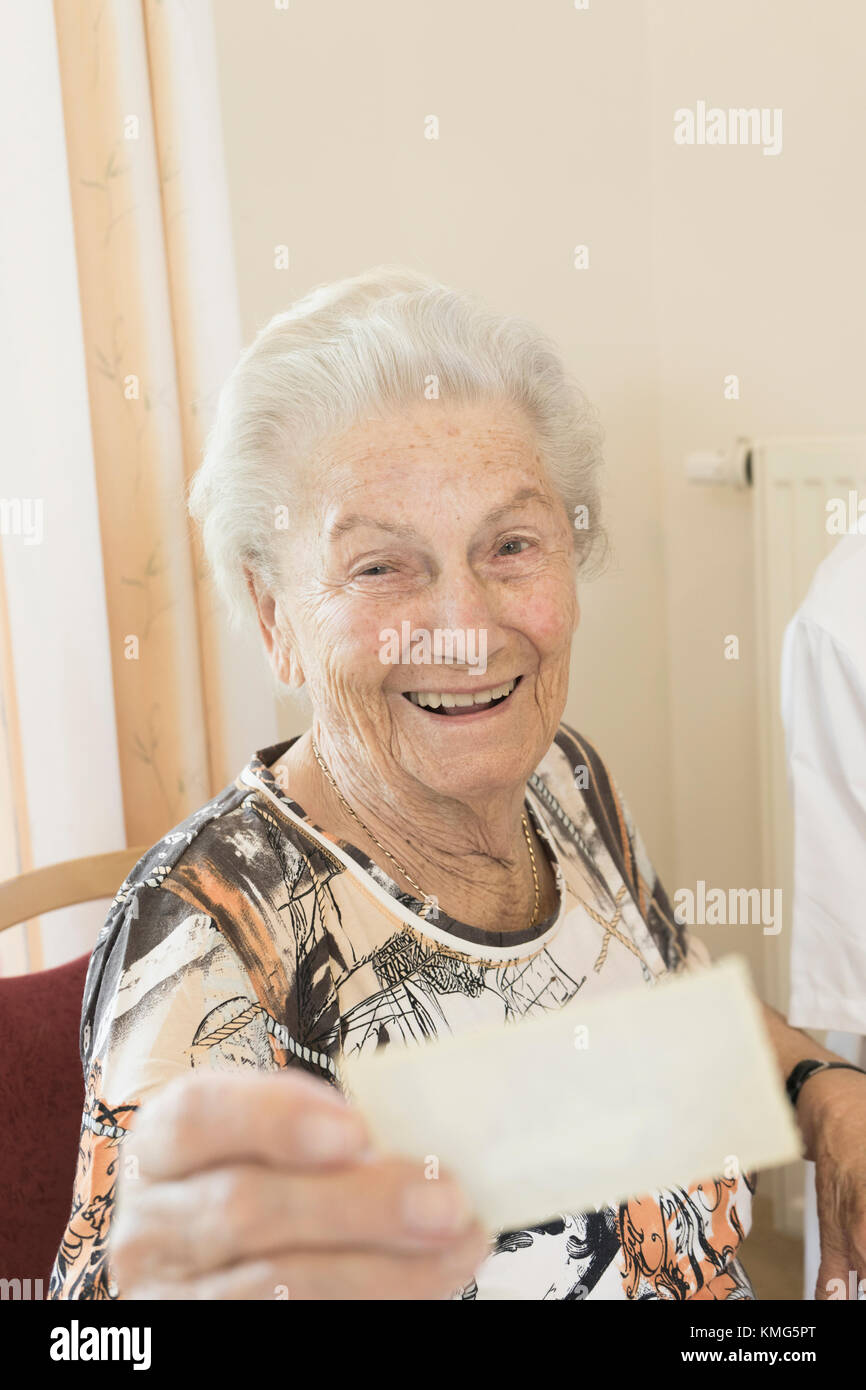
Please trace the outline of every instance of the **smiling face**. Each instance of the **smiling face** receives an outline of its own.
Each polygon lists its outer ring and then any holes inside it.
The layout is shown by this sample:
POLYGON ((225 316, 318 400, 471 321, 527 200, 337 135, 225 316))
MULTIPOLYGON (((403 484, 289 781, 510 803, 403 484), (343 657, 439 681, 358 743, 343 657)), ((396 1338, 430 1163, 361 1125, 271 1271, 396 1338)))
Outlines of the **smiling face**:
POLYGON ((566 701, 571 639, 579 618, 574 576, 572 527, 563 503, 548 481, 527 419, 510 404, 449 408, 433 402, 383 420, 370 420, 343 435, 311 466, 305 500, 286 545, 285 586, 273 606, 271 657, 282 680, 307 683, 317 719, 358 779, 399 789, 411 786, 468 801, 519 788, 550 745, 566 701))

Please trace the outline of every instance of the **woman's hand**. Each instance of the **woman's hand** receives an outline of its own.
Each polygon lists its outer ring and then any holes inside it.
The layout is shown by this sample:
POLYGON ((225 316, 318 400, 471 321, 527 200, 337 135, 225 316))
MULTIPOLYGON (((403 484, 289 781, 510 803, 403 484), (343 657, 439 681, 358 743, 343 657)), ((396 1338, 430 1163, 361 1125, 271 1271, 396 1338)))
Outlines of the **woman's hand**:
POLYGON ((299 1072, 271 1073, 197 1073, 173 1082, 142 1106, 124 1149, 118 1203, 110 1234, 111 1264, 120 1295, 124 1299, 443 1299, 468 1282, 490 1248, 459 1187, 445 1175, 429 1181, 412 1161, 371 1157, 361 1117, 332 1086, 299 1072))
POLYGON ((853 1071, 833 1070, 816 1074, 805 1082, 796 1108, 807 1142, 807 1156, 814 1159, 821 1256, 815 1294, 816 1300, 857 1297, 858 1286, 866 1296, 866 1076, 853 1071), (851 1271, 855 1272, 852 1292, 851 1271))

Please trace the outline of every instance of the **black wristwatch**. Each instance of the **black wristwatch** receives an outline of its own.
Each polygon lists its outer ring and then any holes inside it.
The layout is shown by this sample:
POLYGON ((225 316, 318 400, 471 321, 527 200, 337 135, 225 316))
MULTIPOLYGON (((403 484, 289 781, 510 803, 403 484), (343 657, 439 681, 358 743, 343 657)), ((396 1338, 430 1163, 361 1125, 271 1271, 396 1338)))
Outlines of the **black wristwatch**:
POLYGON ((817 1072, 829 1069, 851 1069, 866 1075, 864 1069, 849 1063, 804 1059, 797 1063, 788 1077, 786 1083, 786 1091, 792 1105, 796 1106, 798 1095, 805 1081, 817 1072))

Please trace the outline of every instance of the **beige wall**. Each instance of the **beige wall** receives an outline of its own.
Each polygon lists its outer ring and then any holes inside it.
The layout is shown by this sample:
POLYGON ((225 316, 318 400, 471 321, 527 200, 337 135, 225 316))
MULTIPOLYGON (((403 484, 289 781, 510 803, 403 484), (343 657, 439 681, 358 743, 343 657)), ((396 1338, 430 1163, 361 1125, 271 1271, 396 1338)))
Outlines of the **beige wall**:
MULTIPOLYGON (((852 0, 807 5, 804 0, 621 0, 579 12, 570 5, 445 0, 433 7, 403 0, 291 2, 289 10, 214 0, 244 336, 312 284, 386 261, 406 261, 483 294, 496 307, 528 314, 554 335, 602 412, 607 434, 607 502, 615 562, 605 577, 585 588, 568 717, 608 757, 667 886, 759 884, 749 495, 685 484, 681 457, 688 449, 728 446, 737 434, 859 431, 864 426, 860 372, 863 324, 861 154, 866 134, 859 65, 866 33, 866 13, 852 0), (783 107, 784 149, 775 159, 754 148, 681 148, 673 145, 673 110, 702 100, 722 106, 783 107), (721 380, 730 371, 741 376, 741 401, 724 401, 721 380), (739 663, 722 660, 722 638, 731 632, 742 639, 739 663), (590 246, 590 270, 571 268, 576 243, 590 246), (273 269, 273 247, 290 246, 290 270, 273 269), (440 140, 424 139, 424 118, 433 112, 441 123, 440 140)), ((715 928, 704 933, 712 949, 744 948, 759 963, 755 928, 715 928)))
MULTIPOLYGON (((651 6, 650 38, 654 280, 658 342, 658 388, 670 653, 675 870, 680 884, 760 885, 759 805, 754 773, 757 741, 750 493, 686 484, 682 459, 688 449, 728 446, 737 434, 752 436, 862 433, 866 419, 863 380, 866 310, 866 276, 863 269, 863 150, 866 145, 866 110, 862 98, 862 55, 866 34, 866 10, 854 0, 832 0, 819 6, 804 0, 725 0, 724 4, 668 0, 651 6), (673 111, 702 99, 720 105, 783 108, 783 151, 773 158, 754 148, 677 148, 671 137, 673 111), (724 661, 721 642, 727 632, 740 635, 740 662, 724 661), (723 377, 739 374, 741 398, 737 403, 723 398, 723 377)), ((753 927, 716 927, 701 931, 711 949, 760 950, 753 927)))

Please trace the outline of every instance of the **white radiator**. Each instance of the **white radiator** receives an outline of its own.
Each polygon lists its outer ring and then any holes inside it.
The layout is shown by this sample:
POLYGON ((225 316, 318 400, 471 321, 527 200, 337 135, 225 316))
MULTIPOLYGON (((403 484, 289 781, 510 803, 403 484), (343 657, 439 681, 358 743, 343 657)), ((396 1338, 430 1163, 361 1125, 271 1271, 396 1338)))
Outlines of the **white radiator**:
MULTIPOLYGON (((840 498, 848 512, 850 502, 866 498, 866 438, 772 439, 750 443, 747 468, 754 492, 754 538, 761 822, 762 885, 783 890, 783 926, 779 935, 763 937, 766 1000, 787 1015, 793 894, 792 815, 788 794, 784 736, 780 704, 780 666, 784 629, 804 598, 817 567, 841 537, 827 530, 829 500, 840 498)), ((803 1162, 767 1174, 760 1186, 773 1197, 776 1228, 797 1236, 802 1235, 803 1162)))

